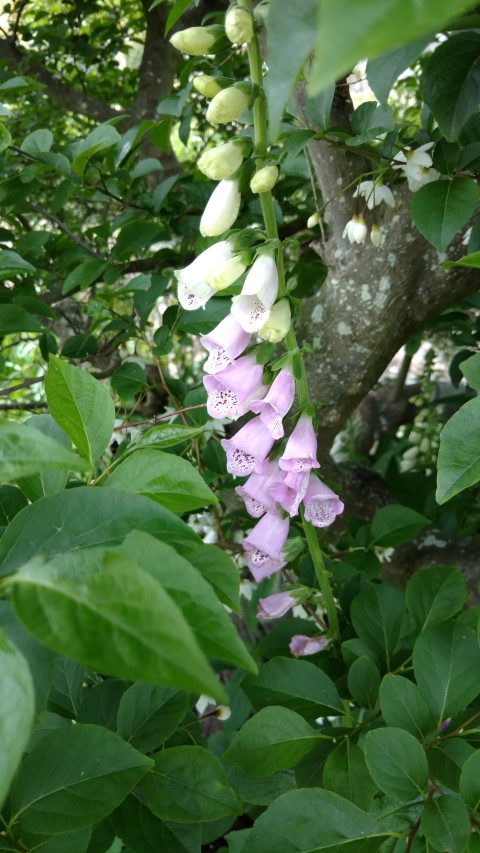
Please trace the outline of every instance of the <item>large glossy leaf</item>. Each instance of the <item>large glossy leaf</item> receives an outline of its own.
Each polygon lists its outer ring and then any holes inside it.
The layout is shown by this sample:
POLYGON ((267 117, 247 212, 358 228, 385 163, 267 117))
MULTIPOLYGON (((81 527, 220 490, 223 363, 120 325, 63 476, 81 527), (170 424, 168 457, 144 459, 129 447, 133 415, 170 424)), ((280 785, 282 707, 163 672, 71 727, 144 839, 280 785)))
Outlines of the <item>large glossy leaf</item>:
MULTIPOLYGON (((19 481, 23 492, 31 502, 40 498, 63 490, 68 478, 68 469, 64 468, 45 472, 25 478, 24 477, 19 481)), ((71 440, 49 414, 37 414, 27 420, 26 425, 39 431, 42 435, 55 441, 68 451, 71 451, 71 440)), ((88 465, 85 460, 77 456, 76 470, 85 471, 88 465)))
POLYGON ((372 59, 379 55, 430 33, 438 31, 455 15, 465 10, 465 0, 443 0, 442 4, 435 0, 364 0, 360 3, 355 0, 323 0, 318 5, 319 14, 317 22, 318 42, 315 62, 311 79, 311 91, 315 93, 323 89, 326 85, 352 69, 359 60, 365 57, 372 59))
MULTIPOLYGON (((9 304, 2 304, 0 319, 0 335, 5 335, 17 332, 41 332, 41 326, 35 317, 19 305, 9 304)), ((2 275, 2 270, 0 265, 0 280, 3 277, 10 278, 9 274, 2 275)), ((2 259, 0 253, 0 264, 2 259)))
POLYGON ((441 505, 466 488, 476 484, 480 479, 480 433, 478 426, 480 419, 480 397, 476 397, 466 403, 452 416, 443 429, 440 436, 440 445, 438 457, 438 477, 436 499, 441 505))
POLYGON ((373 709, 377 701, 380 683, 380 674, 378 669, 374 662, 367 656, 361 656, 354 661, 350 667, 348 673, 348 687, 355 702, 361 707, 373 709))
POLYGON ((96 488, 80 487, 42 499, 17 514, 0 540, 0 575, 14 571, 38 553, 48 556, 99 545, 108 546, 120 543, 132 529, 146 531, 170 544, 182 553, 188 553, 196 551, 200 541, 192 529, 166 509, 145 498, 110 489, 107 502, 104 491, 96 488))
POLYGON ((463 765, 460 777, 460 791, 463 798, 474 815, 480 808, 480 750, 476 750, 470 757, 468 757, 463 765))
POLYGON ((189 461, 173 454, 154 449, 141 449, 125 459, 103 483, 104 488, 110 488, 142 495, 161 504, 176 513, 182 513, 218 503, 218 500, 208 487, 202 477, 189 461))
POLYGON ((466 31, 452 36, 438 46, 425 63, 420 80, 420 91, 425 102, 430 108, 432 113, 445 137, 451 141, 457 139, 466 121, 478 108, 478 95, 480 84, 480 32, 466 31))
POLYGON ((142 785, 147 803, 153 813, 163 820, 185 823, 209 822, 228 815, 237 815, 241 813, 241 807, 232 788, 228 785, 225 772, 220 761, 205 748, 197 746, 182 746, 163 750, 157 757, 154 768, 143 781, 142 785))
POLYGON ((376 512, 371 524, 369 542, 370 546, 394 547, 407 541, 415 536, 429 523, 428 519, 411 508, 396 504, 392 504, 381 508, 376 512))
POLYGON ((477 637, 473 630, 459 621, 450 621, 430 626, 417 638, 413 652, 413 661, 415 677, 419 688, 434 715, 437 726, 447 717, 464 709, 480 692, 480 649, 477 637))
POLYGON ((445 251, 453 237, 468 220, 475 210, 479 202, 479 191, 475 181, 469 178, 462 177, 452 179, 434 181, 423 186, 413 194, 411 206, 411 214, 414 223, 423 236, 441 252, 445 251))
POLYGON ((389 833, 368 815, 352 803, 335 793, 319 788, 306 788, 288 792, 277 799, 256 821, 241 849, 242 853, 312 853, 321 851, 325 853, 375 853, 389 833))
POLYGON ((145 804, 134 795, 130 795, 126 799, 111 816, 110 820, 118 837, 133 850, 143 853, 159 853, 163 851, 167 853, 192 853, 200 850, 201 838, 201 824, 191 824, 187 838, 184 833, 180 833, 177 826, 170 826, 155 816, 145 804))
POLYGON ((135 452, 139 449, 152 448, 163 450, 190 440, 203 433, 203 426, 195 427, 190 427, 179 424, 160 424, 140 434, 132 440, 126 449, 127 455, 135 452))
POLYGON ((224 695, 200 650, 182 613, 161 585, 135 561, 112 550, 95 549, 93 553, 87 550, 72 553, 47 561, 42 557, 36 557, 13 577, 12 604, 20 620, 36 638, 49 647, 70 657, 95 670, 130 680, 151 682, 206 693, 222 701, 224 695))
POLYGON ((213 545, 203 544, 196 552, 189 557, 189 561, 198 570, 213 589, 221 602, 229 607, 238 614, 240 610, 239 590, 240 586, 240 574, 231 557, 224 551, 213 545))
POLYGON ((350 742, 348 737, 329 754, 325 763, 323 775, 324 788, 338 794, 365 811, 369 812, 374 796, 378 791, 378 787, 373 781, 366 765, 364 754, 356 744, 350 742))
POLYGON ((138 683, 128 688, 122 697, 119 705, 117 717, 117 732, 135 747, 144 752, 148 752, 157 749, 174 731, 189 709, 189 695, 185 692, 157 685, 138 683))
POLYGON ((207 656, 229 661, 246 669, 250 672, 257 673, 257 667, 238 635, 230 619, 209 584, 193 566, 169 547, 150 536, 134 531, 126 539, 121 548, 122 552, 139 563, 164 589, 181 610, 191 628, 200 647, 207 656))
POLYGON ((317 745, 322 736, 298 714, 280 706, 272 706, 261 710, 245 723, 234 736, 230 745, 225 754, 226 758, 239 766, 245 773, 255 776, 262 776, 293 767, 310 751, 317 745))
POLYGON ((35 699, 35 723, 45 711, 48 697, 51 687, 54 669, 55 656, 53 652, 35 640, 29 632, 25 630, 15 615, 9 602, 0 600, 0 626, 10 641, 19 652, 28 665, 34 687, 35 699))
POLYGON ((418 740, 405 730, 393 727, 388 727, 375 730, 368 733, 365 741, 365 750, 367 765, 373 779, 381 790, 394 799, 405 801, 422 796, 428 780, 428 765, 425 753, 418 740))
POLYGON ((2 481, 18 479, 47 471, 61 470, 65 471, 72 470, 81 471, 86 469, 85 461, 67 449, 58 442, 30 426, 8 421, 0 422, 0 477, 2 481))
POLYGON ((382 681, 380 688, 380 704, 384 718, 388 726, 397 727, 404 729, 412 734, 418 739, 422 739, 432 728, 432 719, 426 702, 415 683, 402 676, 387 674, 382 681))
POLYGON ((74 726, 58 728, 42 739, 24 761, 16 778, 12 794, 12 813, 18 819, 21 830, 46 836, 75 830, 93 824, 111 812, 125 797, 142 778, 153 765, 153 761, 136 750, 117 736, 103 727, 78 724, 74 726))
POLYGON ((386 105, 391 89, 401 73, 419 56, 432 39, 431 34, 427 37, 423 36, 400 47, 386 53, 368 62, 367 67, 367 76, 369 85, 376 97, 381 103, 386 105))
POLYGON ((24 658, 0 628, 0 737, 1 751, 0 774, 0 805, 2 804, 29 738, 34 715, 34 688, 29 668, 24 658))
POLYGON ((113 402, 105 386, 86 371, 71 365, 56 356, 51 355, 47 374, 45 380, 45 389, 51 415, 61 428, 69 435, 80 454, 86 458, 91 465, 104 451, 110 440, 114 426, 115 410, 113 402))
POLYGON ((245 678, 242 683, 242 687, 256 710, 273 705, 281 705, 299 714, 310 722, 323 715, 343 715, 343 706, 337 690, 330 678, 311 662, 281 657, 275 657, 270 661, 261 665, 258 675, 245 678))
POLYGON ((370 583, 361 590, 352 603, 351 610, 351 617, 353 625, 360 639, 378 655, 389 668, 392 656, 397 644, 403 619, 403 594, 387 584, 378 585, 370 583))
POLYGON ((464 803, 457 798, 447 794, 425 804, 421 817, 420 830, 429 844, 436 850, 444 850, 450 853, 464 853, 471 834, 471 827, 469 813, 464 803))
POLYGON ((418 626, 422 631, 428 625, 447 620, 456 615, 463 607, 467 599, 467 590, 464 578, 456 568, 448 566, 435 566, 418 571, 409 579, 406 590, 406 603, 410 613, 418 626))

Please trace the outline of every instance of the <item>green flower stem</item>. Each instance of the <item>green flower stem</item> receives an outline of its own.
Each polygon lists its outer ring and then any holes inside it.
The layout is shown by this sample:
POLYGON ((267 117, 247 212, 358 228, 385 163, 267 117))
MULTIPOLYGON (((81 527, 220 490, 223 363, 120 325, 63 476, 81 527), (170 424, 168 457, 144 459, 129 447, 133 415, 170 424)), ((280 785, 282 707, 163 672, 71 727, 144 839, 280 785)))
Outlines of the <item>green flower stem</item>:
MULTIPOLYGON (((254 153, 257 158, 264 159, 267 154, 267 118, 266 103, 263 90, 262 62, 258 37, 255 33, 248 45, 248 56, 252 83, 256 84, 262 92, 255 99, 253 108, 255 137, 254 153)), ((329 574, 325 566, 318 540, 316 531, 312 525, 304 520, 302 515, 304 531, 322 595, 329 626, 330 637, 335 641, 339 639, 340 634, 336 607, 329 579, 329 574)), ((285 339, 287 350, 298 352, 299 375, 296 379, 299 404, 302 409, 310 402, 303 354, 298 351, 298 345, 292 325, 285 339)), ((267 236, 278 241, 278 232, 275 215, 272 193, 270 191, 259 194, 267 236)), ((283 298, 286 294, 282 247, 278 246, 277 265, 279 277, 279 296, 283 298)), ((241 0, 242 5, 252 12, 251 0, 241 0)))

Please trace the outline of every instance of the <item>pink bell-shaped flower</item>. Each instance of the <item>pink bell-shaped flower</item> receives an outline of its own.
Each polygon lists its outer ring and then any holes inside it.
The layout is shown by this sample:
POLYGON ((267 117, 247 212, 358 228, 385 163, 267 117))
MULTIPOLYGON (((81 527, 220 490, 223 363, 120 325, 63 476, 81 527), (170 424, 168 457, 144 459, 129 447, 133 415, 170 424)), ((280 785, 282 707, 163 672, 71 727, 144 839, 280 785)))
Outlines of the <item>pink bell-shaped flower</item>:
POLYGON ((283 479, 272 484, 271 491, 274 498, 281 506, 292 517, 298 514, 300 504, 303 499, 307 489, 309 478, 309 472, 295 472, 289 471, 284 474, 283 479))
POLYGON ((260 620, 279 618, 284 615, 294 606, 298 603, 298 599, 288 592, 284 592, 278 593, 259 600, 258 605, 257 619, 260 620))
POLYGON ((289 520, 267 512, 250 532, 243 542, 246 562, 252 574, 257 582, 279 570, 286 564, 282 554, 282 549, 288 536, 289 526, 289 520))
POLYGON ((208 393, 207 406, 208 414, 213 418, 222 418, 227 417, 235 419, 248 411, 250 399, 267 392, 267 386, 262 385, 263 366, 256 363, 254 356, 245 356, 236 360, 222 371, 213 375, 208 375, 203 378, 203 383, 208 393))
POLYGON ((317 447, 317 439, 313 428, 311 416, 306 415, 302 415, 287 442, 284 453, 280 458, 279 463, 281 470, 290 471, 296 473, 309 471, 313 468, 321 467, 316 459, 317 447))
POLYGON ((312 655, 322 651, 328 645, 329 641, 327 638, 319 636, 320 637, 312 637, 305 635, 294 635, 291 639, 289 646, 291 652, 295 657, 312 655))
POLYGON ((266 459, 273 445, 274 441, 269 431, 261 421, 258 416, 247 422, 231 439, 222 439, 221 444, 227 455, 227 471, 236 476, 248 476, 254 471, 256 467, 266 459))
POLYGON ((336 517, 344 511, 344 504, 332 490, 318 479, 315 475, 310 475, 308 486, 303 500, 305 509, 305 519, 316 527, 322 528, 332 524, 336 517))
POLYGON ((278 514, 276 507, 276 501, 272 494, 272 485, 280 479, 283 479, 283 472, 279 469, 278 462, 266 460, 260 467, 260 471, 252 473, 244 485, 236 487, 235 491, 243 498, 247 512, 254 518, 259 518, 267 511, 273 514, 278 514))
POLYGON ((293 376, 288 368, 284 368, 279 373, 273 382, 268 392, 264 398, 260 400, 252 400, 250 404, 250 408, 254 413, 259 414, 261 419, 270 430, 274 439, 279 439, 283 437, 284 433, 282 421, 283 417, 288 413, 293 403, 295 392, 295 384, 293 376))
POLYGON ((230 313, 209 333, 201 337, 200 342, 204 348, 209 351, 209 356, 203 367, 205 372, 211 374, 217 374, 234 361, 247 347, 251 339, 251 335, 243 330, 240 325, 230 313))

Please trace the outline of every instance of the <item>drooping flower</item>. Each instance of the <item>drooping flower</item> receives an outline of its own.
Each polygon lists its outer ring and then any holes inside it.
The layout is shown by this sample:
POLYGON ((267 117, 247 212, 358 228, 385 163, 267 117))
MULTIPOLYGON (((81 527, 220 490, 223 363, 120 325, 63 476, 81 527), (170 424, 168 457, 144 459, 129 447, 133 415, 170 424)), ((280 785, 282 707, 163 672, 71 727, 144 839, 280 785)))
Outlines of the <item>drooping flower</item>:
POLYGON ((267 460, 259 467, 259 471, 251 474, 243 486, 236 487, 235 491, 243 498, 247 512, 254 518, 259 518, 268 511, 273 514, 278 514, 276 507, 276 500, 272 493, 272 486, 277 481, 283 479, 283 472, 279 469, 278 462, 267 460))
POLYGON ((203 236, 217 236, 230 229, 235 222, 237 218, 241 202, 241 196, 238 181, 234 180, 222 180, 215 189, 210 197, 202 216, 200 223, 200 231, 203 236))
POLYGON ((427 152, 434 144, 434 142, 429 142, 413 150, 406 148, 395 155, 395 161, 392 165, 393 169, 401 170, 407 179, 409 189, 414 192, 427 183, 437 180, 440 176, 436 170, 431 168, 433 163, 432 158, 427 152))
POLYGON ((347 237, 350 242, 360 244, 365 241, 367 234, 367 226, 363 218, 356 214, 347 222, 342 237, 347 237))
POLYGON ((321 467, 316 459, 317 445, 317 439, 313 428, 311 416, 306 415, 302 415, 299 420, 288 440, 283 454, 279 460, 279 465, 282 470, 289 471, 296 473, 309 471, 313 468, 321 467))
POLYGON ((320 221, 321 216, 319 211, 316 211, 312 214, 311 214, 307 221, 307 228, 312 229, 317 225, 320 221))
POLYGON ((239 275, 237 264, 231 264, 234 257, 230 244, 226 241, 220 241, 202 252, 191 264, 175 273, 178 283, 178 299, 183 308, 187 310, 194 310, 204 306, 210 297, 214 295, 220 277, 223 286, 227 286, 226 282, 233 283, 239 275), (234 277, 229 279, 229 275, 234 277))
POLYGON ((278 272, 273 256, 269 254, 261 254, 254 262, 247 275, 240 295, 232 298, 232 306, 231 311, 244 330, 251 333, 259 331, 268 319, 271 308, 275 302, 278 292, 278 272))
POLYGON ((221 180, 230 178, 241 166, 244 158, 242 145, 231 141, 218 146, 203 153, 197 162, 197 167, 204 175, 212 180, 221 180))
POLYGON ((269 576, 280 569, 286 564, 282 556, 282 549, 288 535, 289 525, 289 519, 282 518, 278 515, 266 513, 255 526, 244 540, 243 544, 247 564, 257 582, 269 576))
POLYGON ((278 179, 279 172, 278 167, 272 164, 269 164, 258 170, 252 177, 250 183, 251 192, 256 194, 270 191, 275 185, 278 179))
POLYGON ((201 337, 199 342, 211 353, 203 366, 204 371, 210 374, 216 374, 221 371, 234 361, 247 347, 252 336, 243 330, 232 314, 228 314, 210 333, 201 337))
POLYGON ((325 649, 329 642, 327 638, 320 636, 316 637, 312 637, 305 635, 294 635, 291 639, 289 647, 292 655, 296 657, 315 654, 325 649))
POLYGON ((278 343, 284 339, 290 329, 291 321, 291 315, 289 299, 283 298, 271 308, 268 319, 263 326, 259 329, 258 334, 261 339, 273 343, 278 343))
POLYGON ((249 42, 253 36, 253 22, 252 17, 248 11, 235 6, 229 9, 225 17, 225 31, 228 38, 233 44, 240 45, 249 42))
POLYGON ((236 476, 247 476, 253 472, 257 465, 266 459, 273 445, 274 441, 268 429, 258 416, 249 421, 230 439, 222 439, 221 444, 227 455, 227 471, 236 476))
POLYGON ((369 180, 359 182, 352 196, 365 198, 368 209, 370 210, 384 202, 391 207, 395 207, 395 200, 393 194, 390 189, 381 182, 369 180))
POLYGON ((259 394, 266 393, 267 386, 262 385, 262 379, 263 369, 262 365, 256 363, 254 356, 249 355, 239 358, 220 372, 213 375, 206 375, 202 381, 208 393, 207 406, 208 414, 213 418, 222 418, 226 417, 235 419, 248 412, 250 399, 255 398, 259 394))
POLYGON ((344 509, 344 504, 332 490, 318 479, 315 475, 310 475, 308 486, 304 497, 305 517, 306 521, 310 522, 313 526, 321 528, 330 525, 335 520, 336 516, 342 513, 344 509))
POLYGON ((300 504, 306 494, 309 477, 308 471, 297 472, 289 471, 284 474, 283 480, 274 483, 271 488, 272 494, 275 499, 285 511, 289 513, 290 517, 297 515, 299 511, 300 504))
POLYGON ((380 228, 374 223, 371 228, 370 237, 371 241, 376 248, 380 247, 382 240, 382 234, 380 228))
POLYGON ((208 75, 198 75, 193 80, 193 86, 197 92, 210 99, 214 97, 222 88, 214 76, 208 75))
POLYGON ((206 27, 197 26, 184 29, 175 33, 170 39, 170 43, 178 50, 192 56, 201 56, 209 53, 222 32, 221 28, 216 26, 206 27))
POLYGON ((274 439, 279 439, 283 437, 284 433, 282 419, 289 411, 293 403, 295 392, 295 382, 291 371, 287 368, 283 368, 278 374, 270 387, 269 391, 263 399, 253 399, 250 404, 250 408, 254 413, 259 414, 261 419, 270 430, 274 439))
POLYGON ((281 592, 259 600, 258 605, 257 619, 261 620, 279 618, 284 615, 297 603, 298 599, 288 592, 281 592))
POLYGON ((212 100, 207 110, 206 117, 207 121, 214 125, 221 124, 225 124, 237 120, 243 112, 247 111, 249 100, 249 96, 235 85, 221 90, 212 100))

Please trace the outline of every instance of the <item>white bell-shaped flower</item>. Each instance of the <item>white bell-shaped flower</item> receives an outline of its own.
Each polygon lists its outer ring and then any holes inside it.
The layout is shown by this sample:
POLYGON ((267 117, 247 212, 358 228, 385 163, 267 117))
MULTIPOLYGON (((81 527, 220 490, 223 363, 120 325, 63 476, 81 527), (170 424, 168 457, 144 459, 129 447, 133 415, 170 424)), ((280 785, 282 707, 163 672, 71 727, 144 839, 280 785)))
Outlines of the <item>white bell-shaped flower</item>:
POLYGON ((278 274, 276 264, 272 254, 262 254, 256 259, 247 276, 240 295, 232 298, 232 304, 231 313, 244 330, 250 333, 259 331, 265 324, 269 318, 271 309, 274 304, 278 294, 278 274))
POLYGON ((174 273, 179 283, 177 294, 180 303, 185 310, 194 310, 204 306, 216 291, 230 285, 244 272, 245 265, 239 263, 228 241, 220 241, 202 252, 193 262, 183 269, 174 273))

